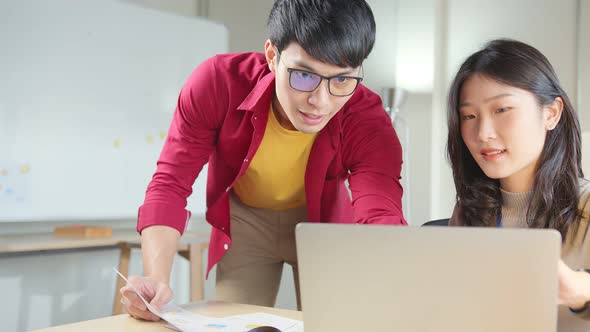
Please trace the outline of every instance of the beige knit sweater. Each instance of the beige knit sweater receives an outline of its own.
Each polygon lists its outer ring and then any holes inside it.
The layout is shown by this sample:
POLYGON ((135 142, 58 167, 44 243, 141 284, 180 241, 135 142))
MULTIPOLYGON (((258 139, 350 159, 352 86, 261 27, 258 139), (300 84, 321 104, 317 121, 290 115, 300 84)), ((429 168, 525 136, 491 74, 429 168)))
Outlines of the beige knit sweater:
MULTIPOLYGON (((580 269, 590 269, 590 231, 589 227, 590 217, 590 181, 581 178, 580 185, 581 195, 578 207, 582 213, 582 217, 574 227, 578 229, 574 232, 569 231, 562 246, 561 258, 571 268, 575 270, 580 269)), ((526 213, 532 192, 524 193, 510 193, 502 190, 503 205, 502 208, 502 227, 526 227, 526 213)), ((568 308, 560 306, 558 316, 558 331, 563 332, 586 332, 590 331, 590 309, 578 314, 572 313, 568 308)), ((454 209, 449 225, 454 226, 462 226, 463 224, 458 215, 458 205, 454 209)))

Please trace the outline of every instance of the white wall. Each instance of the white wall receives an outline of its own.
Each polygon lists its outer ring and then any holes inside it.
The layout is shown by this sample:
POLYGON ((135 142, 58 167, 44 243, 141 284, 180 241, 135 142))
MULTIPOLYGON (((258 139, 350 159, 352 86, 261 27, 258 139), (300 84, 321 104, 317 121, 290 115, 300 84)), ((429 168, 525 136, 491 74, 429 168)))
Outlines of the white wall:
POLYGON ((449 37, 448 41, 449 59, 448 76, 452 77, 465 57, 480 48, 487 40, 505 37, 514 38, 530 44, 539 49, 549 60, 558 72, 561 83, 573 100, 576 96, 575 49, 575 32, 576 0, 498 0, 493 2, 482 0, 449 0, 449 37))
POLYGON ((396 47, 396 61, 395 66, 396 86, 406 90, 408 94, 407 98, 401 109, 397 122, 404 120, 407 126, 406 130, 396 122, 396 128, 404 149, 403 172, 407 179, 403 182, 404 186, 405 206, 404 210, 405 216, 410 225, 420 225, 430 219, 431 203, 429 194, 432 181, 430 171, 432 160, 428 147, 432 138, 431 126, 432 90, 434 75, 434 0, 397 0, 397 14, 393 20, 396 25, 395 43, 396 47))
POLYGON ((405 102, 399 113, 398 118, 404 118, 405 130, 400 127, 399 123, 395 125, 401 140, 409 143, 406 147, 406 158, 402 166, 409 170, 409 184, 404 189, 404 194, 407 198, 408 206, 404 207, 405 216, 409 224, 414 226, 418 226, 430 220, 431 209, 430 202, 430 192, 431 176, 430 172, 431 164, 431 159, 429 146, 432 138, 432 134, 430 130, 431 118, 432 94, 428 93, 409 93, 405 102))
POLYGON ((201 0, 164 0, 166 1, 158 0, 118 0, 121 1, 128 2, 137 5, 152 8, 161 11, 169 12, 182 15, 188 16, 192 16, 199 15, 200 4, 201 0))
POLYGON ((586 131, 587 132, 582 132, 582 167, 584 174, 586 178, 589 178, 590 172, 590 132, 586 131))
MULTIPOLYGON (((434 47, 432 51, 434 58, 434 65, 431 114, 432 121, 430 125, 431 132, 430 151, 431 161, 430 168, 431 184, 429 188, 430 193, 429 197, 430 215, 431 220, 450 217, 446 211, 441 212, 441 206, 446 205, 441 200, 441 196, 442 188, 453 188, 450 177, 441 178, 441 173, 450 172, 450 170, 444 154, 446 129, 446 113, 447 73, 447 65, 448 53, 447 49, 448 29, 448 2, 445 0, 434 0, 435 13, 434 22, 434 47)), ((453 198, 446 198, 449 200, 453 198)))
POLYGON ((396 32, 394 40, 396 54, 395 69, 396 84, 412 93, 431 93, 433 88, 434 72, 434 47, 435 31, 434 27, 435 21, 435 13, 434 0, 398 0, 398 11, 394 19, 388 19, 396 24, 396 32))
POLYGON ((267 20, 274 0, 250 0, 246 1, 226 0, 209 0, 209 7, 208 18, 222 23, 227 27, 230 32, 229 41, 229 52, 264 52, 264 43, 267 39, 266 26, 267 20))
POLYGON ((383 87, 396 87, 395 65, 396 61, 396 34, 397 24, 394 18, 397 14, 397 1, 375 0, 368 0, 367 2, 370 6, 373 12, 376 23, 376 39, 374 47, 372 51, 363 65, 364 75, 363 84, 379 94, 383 87))
POLYGON ((580 64, 578 81, 580 85, 578 91, 578 101, 577 110, 580 117, 583 130, 590 131, 590 50, 590 1, 586 0, 580 0, 581 7, 580 10, 580 31, 579 40, 580 44, 579 63, 580 64))

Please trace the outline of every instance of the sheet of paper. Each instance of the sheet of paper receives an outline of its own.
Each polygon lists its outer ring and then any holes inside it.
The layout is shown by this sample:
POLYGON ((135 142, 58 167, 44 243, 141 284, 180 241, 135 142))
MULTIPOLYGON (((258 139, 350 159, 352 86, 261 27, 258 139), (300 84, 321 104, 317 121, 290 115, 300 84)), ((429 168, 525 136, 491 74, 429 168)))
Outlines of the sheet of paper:
POLYGON ((172 326, 166 326, 183 332, 201 332, 205 331, 226 332, 246 332, 256 327, 263 326, 272 326, 277 328, 284 332, 303 332, 303 322, 301 321, 288 319, 273 315, 264 313, 255 313, 251 314, 232 316, 220 318, 216 318, 192 314, 194 317, 181 323, 177 322, 172 326))
POLYGON ((304 323, 301 321, 299 321, 299 322, 288 329, 283 331, 284 332, 304 332, 304 323))

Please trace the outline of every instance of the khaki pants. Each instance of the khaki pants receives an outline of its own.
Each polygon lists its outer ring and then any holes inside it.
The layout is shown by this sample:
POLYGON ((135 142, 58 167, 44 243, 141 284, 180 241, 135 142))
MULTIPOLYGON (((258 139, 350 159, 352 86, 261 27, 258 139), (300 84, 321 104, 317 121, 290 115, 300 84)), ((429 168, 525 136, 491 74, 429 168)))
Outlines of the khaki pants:
POLYGON ((232 193, 230 197, 231 233, 232 245, 217 265, 216 276, 216 300, 273 307, 275 303, 285 262, 293 267, 298 310, 300 306, 299 284, 294 230, 297 223, 307 220, 307 209, 303 207, 283 211, 255 208, 246 206, 241 203, 236 195, 232 193))

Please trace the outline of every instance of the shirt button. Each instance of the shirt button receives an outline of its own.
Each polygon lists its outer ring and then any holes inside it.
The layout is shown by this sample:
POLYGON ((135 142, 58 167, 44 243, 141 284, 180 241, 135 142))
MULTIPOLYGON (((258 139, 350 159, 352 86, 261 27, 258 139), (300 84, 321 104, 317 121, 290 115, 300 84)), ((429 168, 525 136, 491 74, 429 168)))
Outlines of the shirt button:
POLYGON ((224 244, 224 249, 227 250, 228 250, 228 244, 224 244))
POLYGON ((232 187, 227 187, 226 190, 226 192, 229 192, 231 188, 232 187))
POLYGON ((244 159, 244 163, 247 163, 248 161, 248 159, 244 159))

